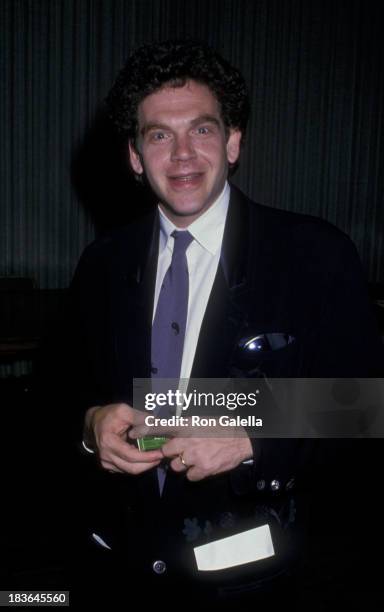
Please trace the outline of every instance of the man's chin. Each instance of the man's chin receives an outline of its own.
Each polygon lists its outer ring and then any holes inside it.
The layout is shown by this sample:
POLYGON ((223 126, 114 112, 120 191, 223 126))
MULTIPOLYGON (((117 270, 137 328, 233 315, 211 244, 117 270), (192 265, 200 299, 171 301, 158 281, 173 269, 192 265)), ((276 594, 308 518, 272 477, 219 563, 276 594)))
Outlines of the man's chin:
POLYGON ((166 203, 168 204, 161 203, 160 205, 165 215, 176 225, 178 220, 183 224, 187 221, 190 223, 197 218, 203 214, 211 205, 184 203, 186 204, 174 203, 166 203))

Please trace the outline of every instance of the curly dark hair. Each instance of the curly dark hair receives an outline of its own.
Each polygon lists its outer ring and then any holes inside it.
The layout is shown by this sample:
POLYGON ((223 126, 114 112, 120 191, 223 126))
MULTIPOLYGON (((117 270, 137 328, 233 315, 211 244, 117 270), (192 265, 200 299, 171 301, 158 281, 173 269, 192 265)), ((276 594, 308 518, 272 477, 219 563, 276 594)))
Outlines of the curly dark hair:
POLYGON ((138 131, 137 111, 140 103, 144 98, 158 90, 166 84, 178 87, 184 86, 187 80, 192 79, 207 86, 219 102, 223 121, 226 128, 238 128, 244 137, 249 114, 249 101, 247 88, 242 74, 211 48, 199 42, 187 40, 168 41, 152 43, 138 48, 129 58, 117 78, 106 99, 107 112, 123 141, 135 141, 138 131))

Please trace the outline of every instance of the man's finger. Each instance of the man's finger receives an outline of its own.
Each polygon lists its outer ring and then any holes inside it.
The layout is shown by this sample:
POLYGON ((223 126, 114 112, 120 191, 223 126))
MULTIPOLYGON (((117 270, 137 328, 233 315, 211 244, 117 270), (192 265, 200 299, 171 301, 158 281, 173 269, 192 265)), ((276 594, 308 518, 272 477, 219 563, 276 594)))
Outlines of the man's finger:
MULTIPOLYGON (((107 462, 110 466, 111 462, 114 470, 116 468, 120 471, 134 475, 142 473, 151 469, 160 464, 160 460, 152 462, 134 462, 126 461, 118 457, 114 457, 112 462, 111 460, 107 462)), ((109 467, 105 469, 110 469, 109 467)), ((102 463, 104 468, 103 462, 102 463)))
POLYGON ((192 466, 189 470, 188 468, 186 475, 187 479, 193 482, 201 480, 207 477, 208 475, 200 469, 198 467, 192 466))
POLYGON ((151 436, 159 436, 176 437, 184 433, 185 427, 179 427, 163 425, 151 425, 141 424, 133 427, 128 431, 128 436, 133 439, 150 435, 151 436))
POLYGON ((109 472, 114 473, 124 473, 124 471, 116 467, 112 462, 108 461, 102 461, 100 462, 103 468, 109 472))
POLYGON ((184 472, 189 469, 189 465, 185 462, 184 464, 181 460, 181 455, 179 455, 173 459, 170 463, 170 466, 173 471, 178 472, 184 472))
POLYGON ((128 433, 128 437, 132 439, 135 439, 149 435, 149 434, 154 435, 154 431, 152 430, 155 428, 148 427, 148 426, 144 424, 145 425, 138 425, 131 428, 128 433))
MULTIPOLYGON (((113 441, 113 445, 111 444, 108 449, 108 455, 113 455, 118 457, 123 461, 133 463, 151 463, 162 460, 163 456, 162 452, 160 450, 156 450, 143 452, 138 449, 135 445, 124 441, 117 435, 113 441)), ((108 460, 109 456, 104 458, 108 460)))
POLYGON ((182 453, 186 445, 186 441, 180 438, 172 438, 162 446, 162 452, 165 457, 169 458, 178 456, 182 453))

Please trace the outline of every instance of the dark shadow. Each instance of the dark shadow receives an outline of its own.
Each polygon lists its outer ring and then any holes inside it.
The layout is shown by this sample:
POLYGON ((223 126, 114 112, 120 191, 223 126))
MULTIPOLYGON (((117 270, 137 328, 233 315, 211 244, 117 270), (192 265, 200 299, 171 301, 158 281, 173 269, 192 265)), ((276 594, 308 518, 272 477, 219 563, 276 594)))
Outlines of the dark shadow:
POLYGON ((140 184, 129 170, 127 155, 127 145, 121 143, 103 109, 99 109, 90 127, 79 146, 74 151, 71 170, 73 185, 82 204, 92 217, 98 234, 124 225, 145 214, 154 205, 154 199, 149 190, 140 184))
MULTIPOLYGON (((2 424, 6 435, 2 443, 5 459, 12 467, 4 523, 7 527, 6 546, 7 567, 0 570, 0 581, 5 589, 68 589, 73 587, 72 565, 84 548, 81 515, 82 488, 86 477, 79 459, 79 440, 81 436, 81 415, 74 414, 76 403, 71 395, 76 385, 69 389, 65 375, 74 359, 73 348, 68 339, 72 337, 68 290, 62 289, 36 289, 32 279, 4 278, 0 288, 0 338, 7 339, 1 345, 0 364, 27 358, 31 364, 31 375, 0 380, 0 404, 4 409, 2 424)), ((74 153, 71 167, 73 184, 81 203, 92 218, 98 235, 124 225, 146 213, 153 205, 153 199, 148 190, 139 184, 129 170, 124 149, 103 112, 99 111, 74 153)))
POLYGON ((379 330, 384 342, 384 283, 369 283, 369 294, 374 310, 378 324, 379 330))

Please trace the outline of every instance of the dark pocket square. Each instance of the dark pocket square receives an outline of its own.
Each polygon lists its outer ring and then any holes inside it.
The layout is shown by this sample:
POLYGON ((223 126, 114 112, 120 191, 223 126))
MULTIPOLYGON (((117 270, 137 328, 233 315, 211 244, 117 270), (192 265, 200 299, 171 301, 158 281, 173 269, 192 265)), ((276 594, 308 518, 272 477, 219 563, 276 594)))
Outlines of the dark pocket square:
POLYGON ((288 333, 276 332, 271 332, 267 333, 262 333, 254 335, 248 335, 240 339, 238 343, 238 349, 244 354, 251 355, 253 356, 258 353, 263 353, 282 349, 293 343, 295 340, 294 336, 288 333))
POLYGON ((271 361, 279 360, 284 356, 286 352, 290 353, 296 342, 296 337, 287 332, 270 332, 260 333, 247 330, 247 335, 242 335, 236 344, 233 356, 232 368, 241 370, 249 376, 259 377, 264 374, 264 365, 271 361))

